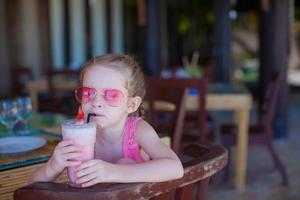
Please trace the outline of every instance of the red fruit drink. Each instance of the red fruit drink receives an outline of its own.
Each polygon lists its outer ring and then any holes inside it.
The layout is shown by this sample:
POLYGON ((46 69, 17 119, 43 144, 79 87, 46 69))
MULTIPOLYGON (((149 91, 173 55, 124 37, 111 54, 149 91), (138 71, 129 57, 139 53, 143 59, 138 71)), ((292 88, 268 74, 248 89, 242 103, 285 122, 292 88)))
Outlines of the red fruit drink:
MULTIPOLYGON (((74 120, 66 120, 61 124, 63 140, 71 140, 75 143, 73 144, 80 146, 80 156, 74 160, 84 162, 90 160, 94 158, 94 147, 96 139, 96 125, 93 123, 88 123, 78 122, 74 120)), ((69 183, 72 186, 77 187, 81 187, 81 185, 76 184, 76 167, 68 167, 68 171, 69 183)))

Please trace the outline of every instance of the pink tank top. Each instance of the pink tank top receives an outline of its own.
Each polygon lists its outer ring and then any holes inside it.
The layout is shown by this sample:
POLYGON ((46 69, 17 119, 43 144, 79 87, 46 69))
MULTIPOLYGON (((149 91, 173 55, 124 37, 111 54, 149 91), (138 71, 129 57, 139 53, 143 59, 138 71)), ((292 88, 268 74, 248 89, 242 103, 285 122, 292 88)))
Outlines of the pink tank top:
POLYGON ((127 117, 127 118, 124 129, 123 144, 123 157, 132 159, 139 163, 144 162, 145 162, 140 153, 140 147, 137 142, 136 131, 136 126, 137 122, 142 118, 139 117, 127 117))

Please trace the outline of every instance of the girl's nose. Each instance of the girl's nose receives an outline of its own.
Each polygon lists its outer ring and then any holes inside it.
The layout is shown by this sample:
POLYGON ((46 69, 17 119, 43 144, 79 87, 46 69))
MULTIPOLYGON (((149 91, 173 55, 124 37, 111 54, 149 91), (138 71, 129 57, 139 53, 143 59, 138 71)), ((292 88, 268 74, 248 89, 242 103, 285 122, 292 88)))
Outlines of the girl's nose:
POLYGON ((102 106, 102 105, 98 103, 96 104, 91 105, 95 108, 101 108, 102 106))
POLYGON ((95 99, 93 99, 92 106, 95 108, 99 108, 103 107, 103 102, 104 104, 103 100, 100 95, 97 95, 95 99))

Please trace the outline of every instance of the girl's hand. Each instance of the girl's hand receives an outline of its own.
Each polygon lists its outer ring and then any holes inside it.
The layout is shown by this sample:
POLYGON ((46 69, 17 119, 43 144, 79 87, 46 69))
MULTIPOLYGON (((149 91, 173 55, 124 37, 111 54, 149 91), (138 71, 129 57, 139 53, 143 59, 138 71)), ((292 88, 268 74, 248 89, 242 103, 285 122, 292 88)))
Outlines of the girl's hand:
POLYGON ((88 187, 102 182, 111 182, 111 177, 113 174, 112 170, 114 164, 109 163, 101 160, 91 160, 81 164, 78 168, 77 175, 76 173, 77 179, 77 184, 81 184, 83 188, 84 187, 88 187))
POLYGON ((56 146, 54 151, 51 157, 48 162, 48 165, 54 174, 58 174, 63 171, 63 170, 65 167, 76 166, 81 164, 81 162, 79 161, 71 160, 80 156, 80 147, 78 146, 73 145, 73 141, 67 140, 69 141, 62 141, 56 146))

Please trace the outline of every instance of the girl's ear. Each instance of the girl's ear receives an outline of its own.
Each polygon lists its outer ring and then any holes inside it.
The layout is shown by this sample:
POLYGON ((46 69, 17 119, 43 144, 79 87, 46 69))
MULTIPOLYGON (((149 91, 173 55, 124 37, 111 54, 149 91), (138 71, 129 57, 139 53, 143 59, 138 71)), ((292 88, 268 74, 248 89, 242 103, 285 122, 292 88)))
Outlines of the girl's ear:
POLYGON ((139 107, 142 101, 141 97, 137 96, 135 97, 130 97, 128 101, 127 107, 127 111, 129 114, 135 112, 139 107))

